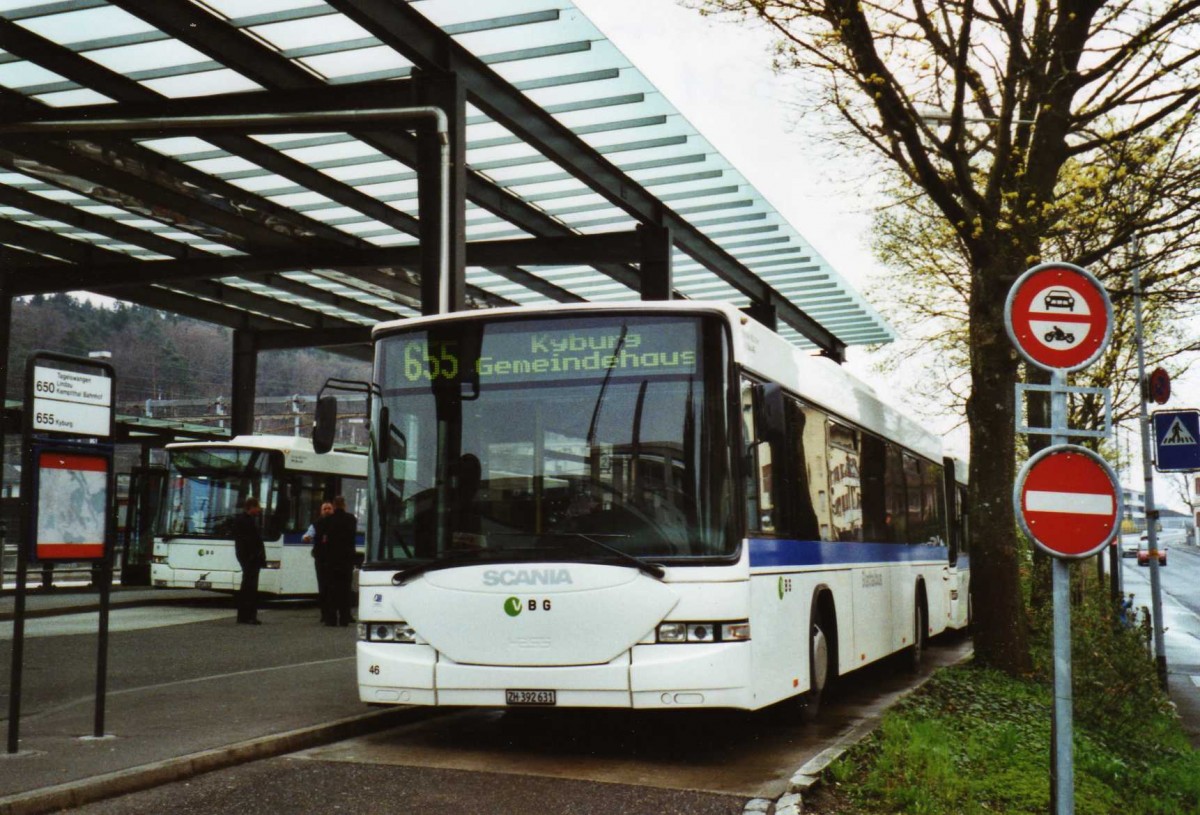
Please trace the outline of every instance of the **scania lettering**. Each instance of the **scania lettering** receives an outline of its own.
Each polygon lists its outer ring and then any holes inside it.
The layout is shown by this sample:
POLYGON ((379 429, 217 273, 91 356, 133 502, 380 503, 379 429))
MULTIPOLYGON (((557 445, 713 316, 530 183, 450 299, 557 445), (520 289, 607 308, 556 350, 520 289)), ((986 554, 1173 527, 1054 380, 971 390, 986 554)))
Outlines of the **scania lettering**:
POLYGON ((563 569, 555 570, 547 569, 545 570, 507 570, 499 571, 489 570, 483 574, 483 584, 487 586, 503 585, 507 586, 520 585, 564 585, 573 583, 569 570, 563 569))
POLYGON ((368 485, 367 556, 360 576, 358 686, 363 702, 438 705, 757 709, 781 703, 807 716, 817 709, 823 689, 835 678, 904 649, 917 661, 927 637, 968 624, 969 604, 962 464, 943 457, 940 442, 830 360, 808 355, 732 307, 695 301, 496 309, 404 320, 376 327, 368 485))
POLYGON ((310 544, 301 539, 318 512, 321 502, 341 493, 346 498, 348 510, 357 514, 361 523, 366 510, 366 456, 361 452, 332 452, 317 457, 309 439, 283 436, 239 436, 228 442, 168 444, 169 469, 158 519, 151 563, 151 584, 160 588, 196 588, 235 592, 242 579, 232 540, 232 523, 248 496, 258 497, 264 511, 259 517, 267 554, 267 566, 260 574, 259 590, 266 594, 294 596, 316 595, 317 587, 310 544))

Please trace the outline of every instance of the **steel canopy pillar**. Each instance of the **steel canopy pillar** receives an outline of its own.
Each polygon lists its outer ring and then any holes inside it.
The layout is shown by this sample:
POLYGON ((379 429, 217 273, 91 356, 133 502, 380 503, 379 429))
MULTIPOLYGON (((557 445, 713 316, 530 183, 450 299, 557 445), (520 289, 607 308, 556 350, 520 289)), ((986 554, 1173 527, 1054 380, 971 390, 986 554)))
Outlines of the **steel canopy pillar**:
POLYGON ((244 330, 234 330, 233 335, 232 370, 231 426, 231 436, 252 434, 254 429, 254 416, 257 370, 258 336, 256 332, 244 330))
POLYGON ((668 300, 672 299, 673 283, 672 260, 673 242, 671 228, 662 225, 644 223, 637 226, 641 244, 640 270, 641 276, 641 300, 646 301, 668 300))
POLYGON ((420 266, 422 314, 427 315, 463 310, 466 306, 465 261, 466 257, 465 208, 467 179, 465 146, 466 96, 465 85, 455 73, 424 70, 414 73, 415 96, 418 104, 441 109, 446 114, 449 155, 449 172, 443 178, 441 164, 442 134, 418 130, 418 203, 419 237, 422 250, 420 266), (442 281, 441 260, 434 251, 426 251, 426 247, 439 246, 440 235, 445 235, 446 279, 442 281))
MULTIPOLYGON (((8 363, 10 348, 12 317, 12 298, 10 294, 10 272, 0 271, 0 497, 4 497, 3 475, 5 467, 5 453, 6 427, 5 407, 7 400, 7 374, 10 369, 8 363)), ((4 528, 3 522, 0 518, 0 557, 2 557, 9 530, 4 528)), ((4 575, 2 563, 0 566, 0 593, 2 593, 4 575)))

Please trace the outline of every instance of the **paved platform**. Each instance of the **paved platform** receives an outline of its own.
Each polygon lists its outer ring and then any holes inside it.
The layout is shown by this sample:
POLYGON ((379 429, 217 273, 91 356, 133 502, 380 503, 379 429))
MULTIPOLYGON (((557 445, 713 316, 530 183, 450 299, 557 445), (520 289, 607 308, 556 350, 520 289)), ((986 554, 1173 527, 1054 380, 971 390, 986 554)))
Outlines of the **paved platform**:
MULTIPOLYGON (((322 627, 313 602, 276 602, 263 608, 263 626, 236 625, 231 597, 208 592, 114 588, 104 738, 94 738, 97 593, 86 589, 65 587, 48 592, 30 592, 19 752, 9 755, 0 741, 0 815, 30 815, 72 808, 96 800, 189 778, 197 774, 369 734, 437 712, 418 708, 367 709, 357 698, 354 676, 354 629, 322 627)), ((1171 693, 1193 744, 1200 742, 1200 661, 1177 650, 1172 652, 1171 693)), ((7 736, 13 597, 7 592, 0 600, 0 718, 7 736)), ((1180 618, 1168 632, 1169 651, 1187 627, 1180 618)))
MULTIPOLYGON (((425 713, 403 708, 372 709, 358 701, 354 673, 355 629, 322 627, 314 603, 273 603, 262 610, 262 626, 236 625, 231 598, 209 593, 123 589, 114 592, 103 738, 94 738, 98 594, 64 589, 28 597, 31 609, 43 615, 29 620, 22 684, 19 753, 6 753, 12 636, 10 622, 0 627, 0 658, 4 744, 0 742, 0 815, 54 811, 112 795, 185 778, 201 772, 364 734, 425 713)), ((12 596, 3 597, 3 610, 11 618, 12 596)))

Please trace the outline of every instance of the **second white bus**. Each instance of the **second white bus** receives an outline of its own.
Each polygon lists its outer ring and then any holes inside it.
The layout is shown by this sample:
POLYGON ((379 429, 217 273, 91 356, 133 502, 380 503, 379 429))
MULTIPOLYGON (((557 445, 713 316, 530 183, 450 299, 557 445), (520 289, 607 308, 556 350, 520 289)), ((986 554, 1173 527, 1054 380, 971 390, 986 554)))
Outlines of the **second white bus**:
POLYGON ((156 530, 151 565, 152 586, 236 591, 242 578, 231 535, 232 522, 249 496, 258 498, 262 507, 261 523, 268 563, 260 575, 259 592, 275 595, 298 596, 317 595, 317 585, 310 544, 302 536, 317 515, 321 502, 343 494, 349 510, 358 514, 361 532, 366 503, 366 455, 336 451, 317 456, 309 439, 283 436, 238 436, 227 442, 186 443, 167 445, 169 467, 156 530))

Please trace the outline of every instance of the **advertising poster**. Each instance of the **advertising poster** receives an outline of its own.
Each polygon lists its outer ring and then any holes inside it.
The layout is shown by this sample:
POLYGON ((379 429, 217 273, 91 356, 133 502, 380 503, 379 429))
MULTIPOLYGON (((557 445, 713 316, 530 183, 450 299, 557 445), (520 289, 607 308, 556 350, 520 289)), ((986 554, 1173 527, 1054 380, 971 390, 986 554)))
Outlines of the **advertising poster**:
POLYGON ((41 451, 37 457, 36 524, 35 556, 38 561, 65 561, 98 560, 104 558, 107 518, 109 460, 107 456, 65 451, 41 451))

